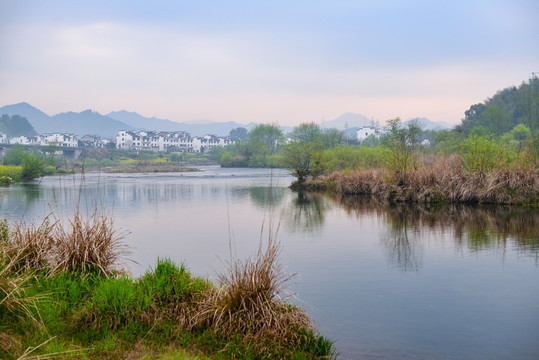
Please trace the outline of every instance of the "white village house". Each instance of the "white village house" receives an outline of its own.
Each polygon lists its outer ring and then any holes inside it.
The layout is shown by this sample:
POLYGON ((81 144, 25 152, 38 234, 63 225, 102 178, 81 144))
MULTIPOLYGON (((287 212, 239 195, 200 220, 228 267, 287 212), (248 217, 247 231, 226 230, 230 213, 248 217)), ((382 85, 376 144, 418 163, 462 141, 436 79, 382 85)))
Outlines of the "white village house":
POLYGON ((361 128, 359 128, 356 132, 357 136, 357 140, 361 142, 362 141, 366 138, 371 135, 374 135, 377 139, 378 137, 379 139, 382 134, 382 132, 377 128, 373 126, 365 126, 361 128))
POLYGON ((78 147, 78 140, 77 135, 56 133, 50 134, 38 135, 30 137, 22 136, 10 138, 9 141, 10 144, 32 145, 41 146, 46 146, 52 144, 54 144, 60 147, 78 147))
POLYGON ((211 135, 206 135, 202 137, 192 137, 190 133, 182 131, 170 132, 160 132, 158 133, 150 131, 129 131, 121 130, 116 137, 116 147, 120 149, 147 150, 161 152, 185 152, 204 153, 216 147, 224 147, 234 143, 232 139, 211 135))

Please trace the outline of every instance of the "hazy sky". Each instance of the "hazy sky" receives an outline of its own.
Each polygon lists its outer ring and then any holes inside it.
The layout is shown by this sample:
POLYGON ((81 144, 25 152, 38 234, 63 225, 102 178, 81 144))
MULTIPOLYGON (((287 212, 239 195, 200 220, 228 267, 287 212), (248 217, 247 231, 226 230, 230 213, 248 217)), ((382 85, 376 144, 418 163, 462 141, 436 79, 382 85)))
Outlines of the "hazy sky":
POLYGON ((346 112, 360 113, 384 123, 389 118, 427 117, 432 120, 458 123, 470 105, 481 102, 499 90, 528 80, 533 72, 539 72, 539 2, 535 0, 452 0, 264 1, 215 1, 181 0, 159 1, 50 1, 0 0, 0 106, 25 101, 52 115, 64 111, 81 111, 90 108, 103 114, 122 109, 177 121, 208 119, 213 121, 264 122, 292 125, 310 121, 331 120, 346 112))

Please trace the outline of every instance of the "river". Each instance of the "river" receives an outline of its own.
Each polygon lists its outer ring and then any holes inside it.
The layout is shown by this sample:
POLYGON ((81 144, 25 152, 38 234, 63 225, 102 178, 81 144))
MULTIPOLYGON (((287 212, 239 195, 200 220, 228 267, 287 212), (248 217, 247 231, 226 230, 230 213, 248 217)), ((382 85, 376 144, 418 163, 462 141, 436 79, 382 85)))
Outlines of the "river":
POLYGON ((159 257, 185 263, 194 274, 213 278, 224 269, 224 263, 232 256, 243 258, 255 253, 260 242, 276 231, 283 247, 281 260, 287 272, 295 275, 287 289, 295 295, 291 300, 306 309, 322 334, 334 340, 340 359, 539 359, 539 210, 498 206, 454 206, 383 205, 363 198, 333 198, 317 194, 294 193, 287 188, 293 179, 283 170, 255 169, 227 169, 211 166, 201 168, 201 172, 170 174, 117 174, 87 173, 82 180, 80 175, 47 177, 32 183, 0 188, 0 217, 13 221, 39 222, 51 212, 55 218, 67 219, 77 206, 82 212, 90 212, 96 207, 113 215, 115 225, 131 249, 124 266, 136 277, 154 265, 159 257))

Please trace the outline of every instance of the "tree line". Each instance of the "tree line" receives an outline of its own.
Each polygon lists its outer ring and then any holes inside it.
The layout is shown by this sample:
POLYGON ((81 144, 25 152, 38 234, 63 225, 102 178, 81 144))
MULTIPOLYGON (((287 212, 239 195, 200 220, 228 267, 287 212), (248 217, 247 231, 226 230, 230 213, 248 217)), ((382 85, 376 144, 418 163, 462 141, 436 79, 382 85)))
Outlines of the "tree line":
POLYGON ((472 105, 464 114, 461 124, 450 130, 424 130, 415 122, 401 123, 399 118, 388 120, 383 135, 379 137, 370 136, 357 145, 351 145, 346 140, 342 131, 335 129, 323 129, 315 123, 305 123, 296 127, 286 137, 276 124, 260 124, 248 132, 245 128, 234 129, 229 134, 237 141, 234 145, 218 151, 214 156, 224 167, 288 167, 299 182, 335 171, 386 167, 402 173, 418 166, 418 155, 439 155, 458 154, 462 159, 464 167, 471 171, 487 171, 517 164, 528 167, 537 167, 539 136, 538 116, 537 112, 539 101, 539 80, 534 78, 518 87, 511 87, 498 92, 491 98, 482 103, 472 105))

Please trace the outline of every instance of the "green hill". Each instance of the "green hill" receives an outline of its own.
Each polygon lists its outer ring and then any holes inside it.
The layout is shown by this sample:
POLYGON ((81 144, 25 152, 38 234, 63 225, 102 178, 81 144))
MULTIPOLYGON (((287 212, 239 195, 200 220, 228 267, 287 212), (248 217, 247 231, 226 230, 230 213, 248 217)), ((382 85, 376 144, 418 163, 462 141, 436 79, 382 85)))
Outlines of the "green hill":
POLYGON ((519 124, 523 124, 530 129, 533 134, 539 127, 539 79, 535 77, 527 82, 523 82, 519 87, 509 87, 497 92, 493 97, 486 100, 482 103, 472 105, 465 113, 465 117, 462 121, 460 128, 466 132, 470 132, 474 128, 479 127, 483 127, 485 132, 495 135, 501 135, 509 131, 519 124))
POLYGON ((28 120, 24 117, 17 115, 10 116, 5 114, 0 117, 0 132, 5 133, 8 137, 25 136, 29 137, 37 134, 35 130, 28 120))

